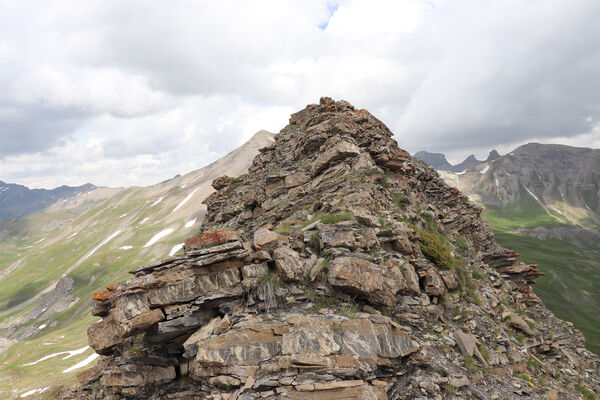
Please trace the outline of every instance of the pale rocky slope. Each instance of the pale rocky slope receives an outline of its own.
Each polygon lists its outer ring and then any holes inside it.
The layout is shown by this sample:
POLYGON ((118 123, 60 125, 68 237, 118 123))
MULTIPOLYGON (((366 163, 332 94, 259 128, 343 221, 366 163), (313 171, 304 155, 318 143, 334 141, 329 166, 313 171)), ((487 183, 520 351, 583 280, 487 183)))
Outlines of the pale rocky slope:
POLYGON ((261 150, 246 175, 233 179, 224 176, 212 182, 217 191, 204 201, 208 208, 201 234, 188 240, 183 255, 143 266, 131 265, 134 277, 101 293, 93 313, 103 318, 88 329, 89 344, 102 356, 95 367, 77 376, 83 386, 61 393, 60 399, 437 399, 445 398, 514 399, 578 399, 581 392, 599 391, 598 357, 584 349, 582 336, 571 325, 552 316, 529 287, 540 274, 536 267, 519 262, 513 252, 500 248, 480 215, 481 207, 474 206, 457 190, 445 185, 434 170, 397 147, 388 128, 365 110, 356 110, 350 103, 325 98, 294 115, 272 145, 261 150))

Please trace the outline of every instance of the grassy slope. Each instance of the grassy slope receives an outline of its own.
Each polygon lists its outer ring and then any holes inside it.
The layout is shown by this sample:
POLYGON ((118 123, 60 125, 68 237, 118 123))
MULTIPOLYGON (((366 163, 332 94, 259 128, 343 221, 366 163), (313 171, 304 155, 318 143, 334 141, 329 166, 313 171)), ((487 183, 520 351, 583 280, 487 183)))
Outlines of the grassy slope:
MULTIPOLYGON (((26 252, 22 252, 26 266, 13 272, 3 280, 0 295, 0 322, 5 322, 26 313, 32 306, 9 312, 10 307, 21 303, 51 284, 69 268, 115 231, 122 229, 123 233, 113 239, 68 274, 76 281, 71 295, 80 298, 75 305, 47 321, 37 318, 24 324, 38 327, 43 323, 50 325, 38 334, 16 344, 0 355, 0 398, 18 397, 24 391, 53 385, 58 381, 67 385, 74 382, 74 377, 81 369, 69 374, 61 374, 63 370, 83 360, 92 354, 92 350, 65 360, 58 356, 31 366, 23 365, 55 352, 78 349, 87 345, 86 328, 95 319, 89 315, 93 292, 101 290, 108 285, 128 278, 128 270, 157 258, 164 258, 173 246, 193 234, 196 227, 183 228, 190 217, 188 212, 180 218, 164 223, 174 207, 149 207, 141 189, 131 189, 119 194, 105 203, 70 221, 71 232, 79 231, 77 235, 69 239, 64 226, 49 233, 45 241, 35 244, 26 252), (173 227, 176 231, 149 248, 142 247, 148 240, 166 227, 173 227), (129 250, 119 250, 123 245, 134 246, 129 250), (150 218, 149 223, 139 224, 146 217, 150 218), (127 213, 130 218, 118 218, 127 213), (48 244, 55 237, 61 238, 48 244)), ((17 249, 2 254, 2 266, 19 259, 17 249)), ((25 243, 34 243, 38 236, 23 234, 13 248, 21 247, 25 243)), ((189 193, 179 188, 169 194, 179 201, 189 193)), ((27 398, 53 398, 54 388, 41 395, 34 395, 27 398)), ((8 242, 4 242, 7 248, 13 246, 8 242)))
POLYGON ((587 347, 592 351, 600 354, 600 276, 600 250, 596 248, 580 248, 566 241, 550 240, 543 240, 517 233, 513 230, 520 228, 545 227, 560 226, 557 220, 547 215, 539 205, 528 203, 506 210, 487 207, 483 215, 495 233, 496 239, 500 245, 517 251, 525 262, 540 265, 541 270, 545 272, 546 276, 539 278, 534 289, 549 309, 562 319, 573 322, 577 329, 581 330, 586 338, 587 347))

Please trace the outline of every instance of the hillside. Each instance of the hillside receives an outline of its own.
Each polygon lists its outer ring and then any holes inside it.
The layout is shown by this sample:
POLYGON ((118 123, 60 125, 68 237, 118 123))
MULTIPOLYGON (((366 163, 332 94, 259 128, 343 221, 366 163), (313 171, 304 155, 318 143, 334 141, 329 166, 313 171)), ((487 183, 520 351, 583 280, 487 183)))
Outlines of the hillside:
POLYGON ((212 181, 215 191, 204 202, 208 210, 200 234, 186 240, 183 254, 146 265, 130 263, 132 277, 97 294, 93 315, 101 317, 88 328, 88 341, 99 356, 98 364, 78 376, 82 386, 61 392, 59 399, 309 399, 403 399, 447 398, 576 399, 600 390, 599 358, 585 349, 582 334, 547 310, 530 288, 541 274, 536 266, 520 262, 514 252, 500 247, 480 215, 482 209, 442 181, 435 171, 397 146, 389 129, 364 109, 358 110, 345 101, 322 100, 294 114, 271 146, 260 150, 246 174, 234 179, 224 176, 212 181))
POLYGON ((196 232, 205 214, 205 208, 200 202, 214 190, 209 183, 215 178, 224 174, 235 176, 244 173, 258 149, 273 142, 273 134, 262 130, 242 146, 215 162, 201 169, 153 186, 122 189, 84 200, 84 195, 69 198, 55 204, 45 212, 35 213, 21 220, 8 220, 0 223, 3 236, 0 258, 0 350, 0 398, 52 398, 61 384, 73 384, 75 375, 88 363, 94 361, 94 353, 87 345, 85 329, 93 320, 90 316, 93 293, 102 287, 125 278, 130 267, 163 258, 180 250, 184 239, 196 232))
POLYGON ((600 316, 596 311, 600 306, 600 217, 600 150, 557 145, 549 145, 532 143, 520 147, 493 162, 482 164, 458 174, 439 172, 448 184, 456 187, 485 207, 484 217, 496 233, 497 239, 502 245, 516 249, 527 262, 540 264, 546 274, 534 288, 549 308, 562 318, 572 321, 586 335, 588 348, 600 354, 600 316))

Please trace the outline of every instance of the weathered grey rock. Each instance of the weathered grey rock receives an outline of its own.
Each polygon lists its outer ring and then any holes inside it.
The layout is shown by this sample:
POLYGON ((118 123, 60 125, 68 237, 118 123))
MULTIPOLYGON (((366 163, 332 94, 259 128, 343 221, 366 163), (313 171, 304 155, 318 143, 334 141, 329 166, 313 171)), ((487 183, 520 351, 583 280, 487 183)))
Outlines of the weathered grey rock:
POLYGON ((280 275, 284 280, 291 281, 297 281, 302 280, 306 272, 304 264, 297 252, 287 247, 280 247, 273 252, 273 257, 280 275))
POLYGON ((407 289, 407 293, 412 294, 419 295, 420 293, 419 278, 415 271, 413 266, 407 262, 400 267, 407 289))
MULTIPOLYGON (((529 336, 533 336, 534 334, 534 330, 530 328, 526 321, 519 315, 515 313, 508 313, 509 323, 514 327, 520 330, 525 333, 529 336)), ((507 319, 506 318, 503 314, 503 319, 507 319)))
POLYGON ((452 291, 458 289, 459 285, 458 280, 458 278, 455 272, 451 270, 440 270, 439 273, 447 288, 452 291))
POLYGON ((398 268, 387 270, 366 260, 356 257, 341 257, 334 259, 328 270, 328 282, 332 285, 353 294, 364 296, 377 303, 392 306, 396 303, 396 294, 400 288, 400 280, 398 276, 400 272, 398 268))
POLYGON ((347 226, 330 224, 324 226, 321 231, 321 240, 325 246, 340 247, 344 247, 353 248, 355 244, 354 233, 354 229, 347 226))
POLYGON ((282 236, 265 228, 260 228, 255 231, 254 236, 254 245, 257 249, 262 250, 272 251, 274 250, 283 244, 288 242, 288 240, 283 238, 282 236))
POLYGON ((477 347, 477 339, 474 335, 463 332, 458 330, 453 332, 454 338, 458 347, 463 355, 468 356, 475 356, 485 365, 487 365, 486 361, 477 347))
POLYGON ((335 140, 336 138, 327 142, 326 142, 324 146, 327 150, 316 159, 311 169, 311 176, 315 177, 324 170, 332 163, 346 158, 360 154, 360 149, 355 144, 345 141, 335 140))
POLYGON ((445 287, 444 283, 442 279, 435 269, 431 268, 426 271, 425 280, 425 292, 432 296, 442 296, 445 292, 445 287))
POLYGON ((100 383, 106 387, 120 387, 143 386, 151 384, 163 384, 173 381, 176 376, 174 366, 165 367, 155 366, 151 366, 143 364, 125 364, 110 368, 100 379, 100 383))
POLYGON ((308 173, 301 171, 294 173, 285 177, 285 185, 287 188, 291 188, 299 186, 304 184, 310 181, 310 176, 308 173))

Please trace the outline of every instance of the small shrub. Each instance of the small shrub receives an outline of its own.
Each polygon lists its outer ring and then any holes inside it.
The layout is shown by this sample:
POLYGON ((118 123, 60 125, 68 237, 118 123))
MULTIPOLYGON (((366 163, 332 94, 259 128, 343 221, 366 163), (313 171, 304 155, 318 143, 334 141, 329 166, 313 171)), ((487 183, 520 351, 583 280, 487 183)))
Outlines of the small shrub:
POLYGON ((393 202, 397 207, 401 209, 405 209, 406 205, 410 204, 410 200, 408 197, 392 192, 390 195, 393 202))
POLYGON ((533 359, 529 359, 527 363, 528 368, 533 369, 539 369, 540 367, 539 363, 535 360, 533 359))
POLYGON ((472 275, 474 279, 481 280, 483 280, 483 275, 475 268, 471 268, 472 275))
POLYGON ((450 269, 454 261, 447 247, 445 246, 437 235, 433 233, 424 231, 420 231, 418 240, 422 251, 425 257, 430 261, 437 265, 439 268, 450 269))
POLYGON ((583 396, 584 400, 596 400, 597 398, 596 394, 595 394, 591 391, 585 387, 580 385, 575 385, 575 390, 583 396))
POLYGON ((295 230, 294 227, 288 224, 284 224, 275 229, 276 234, 277 233, 282 234, 289 234, 295 230))
POLYGON ((457 236, 455 240, 455 244, 456 248, 461 254, 468 250, 469 250, 469 245, 465 239, 460 236, 457 236))
POLYGON ((485 361, 489 363, 489 353, 487 348, 485 345, 481 344, 482 345, 478 345, 478 348, 483 357, 485 361))
POLYGON ((302 226, 307 226, 314 222, 318 220, 325 224, 332 224, 340 222, 354 219, 353 215, 349 211, 345 211, 338 214, 333 214, 322 212, 316 213, 314 217, 310 220, 305 222, 302 226))
POLYGON ((427 231, 432 232, 436 232, 437 230, 437 225, 432 214, 428 212, 423 211, 419 211, 418 214, 424 223, 424 227, 427 231))
POLYGON ((480 369, 476 362, 472 357, 468 356, 462 358, 463 363, 466 369, 470 372, 475 373, 473 372, 478 372, 480 369))

